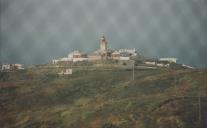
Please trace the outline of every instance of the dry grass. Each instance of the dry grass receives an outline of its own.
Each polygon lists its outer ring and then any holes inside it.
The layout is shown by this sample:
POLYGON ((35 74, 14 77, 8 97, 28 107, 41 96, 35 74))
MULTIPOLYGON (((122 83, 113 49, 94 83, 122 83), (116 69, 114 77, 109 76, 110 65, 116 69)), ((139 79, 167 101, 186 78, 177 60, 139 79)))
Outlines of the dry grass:
POLYGON ((0 127, 20 127, 24 128, 29 127, 38 127, 42 128, 47 127, 100 128, 106 124, 122 128, 126 127, 139 128, 169 127, 194 128, 198 126, 197 99, 198 93, 202 95, 201 99, 202 117, 204 119, 205 108, 207 108, 206 100, 207 94, 207 70, 174 70, 170 69, 148 70, 135 70, 135 81, 132 80, 132 70, 119 70, 115 68, 111 68, 110 70, 84 70, 77 68, 72 76, 60 77, 56 74, 59 71, 48 69, 30 69, 24 72, 10 74, 10 79, 5 78, 0 80, 0 115, 0 127))

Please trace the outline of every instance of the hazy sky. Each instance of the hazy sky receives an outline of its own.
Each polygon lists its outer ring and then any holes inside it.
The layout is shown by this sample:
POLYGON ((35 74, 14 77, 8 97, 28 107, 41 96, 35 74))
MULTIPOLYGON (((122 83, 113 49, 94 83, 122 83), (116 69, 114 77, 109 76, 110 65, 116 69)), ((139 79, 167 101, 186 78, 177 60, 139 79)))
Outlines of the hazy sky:
POLYGON ((73 50, 77 49, 84 52, 88 52, 96 50, 99 46, 99 41, 98 43, 100 33, 105 33, 108 44, 111 49, 128 48, 135 48, 143 55, 151 57, 177 57, 180 63, 191 64, 189 65, 200 67, 207 67, 207 0, 0 0, 1 6, 0 16, 1 20, 0 27, 0 61, 4 63, 17 63, 32 64, 45 63, 54 58, 67 56, 67 54, 73 50))

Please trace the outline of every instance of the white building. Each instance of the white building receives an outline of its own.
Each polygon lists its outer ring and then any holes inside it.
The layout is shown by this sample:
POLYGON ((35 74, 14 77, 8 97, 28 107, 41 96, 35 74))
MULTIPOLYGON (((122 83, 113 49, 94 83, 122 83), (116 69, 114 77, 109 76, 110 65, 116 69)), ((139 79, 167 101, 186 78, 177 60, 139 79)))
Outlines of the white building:
POLYGON ((135 48, 131 49, 121 49, 117 52, 123 53, 127 53, 131 55, 132 56, 136 56, 137 54, 137 52, 135 48))
POLYGON ((90 53, 92 54, 88 54, 88 60, 91 61, 101 60, 101 55, 100 55, 97 53, 90 53))
POLYGON ((72 59, 71 58, 63 57, 65 58, 60 58, 59 61, 72 61, 72 59))
POLYGON ((169 67, 170 65, 171 64, 167 64, 157 63, 157 66, 162 67, 169 67))
POLYGON ((6 70, 10 70, 11 69, 11 65, 9 64, 3 64, 1 67, 2 72, 3 71, 6 70))
POLYGON ((120 52, 116 51, 112 53, 112 59, 116 60, 120 60, 121 55, 120 52))
POLYGON ((57 59, 53 59, 52 62, 52 64, 56 64, 60 61, 57 59))
POLYGON ((183 67, 191 69, 196 69, 193 67, 188 65, 182 64, 182 68, 183 67))
POLYGON ((120 59, 121 60, 130 60, 130 57, 125 57, 121 56, 120 59))
POLYGON ((56 64, 60 62, 66 63, 69 62, 74 62, 88 60, 87 55, 78 51, 79 50, 76 50, 68 54, 68 57, 61 58, 57 59, 53 59, 52 62, 52 64, 56 64))
POLYGON ((166 61, 172 63, 176 63, 178 59, 176 58, 160 58, 159 61, 166 61))
POLYGON ((72 73, 72 69, 65 69, 65 71, 62 70, 59 74, 58 72, 58 75, 71 75, 72 73))
POLYGON ((156 62, 154 61, 145 61, 144 63, 148 65, 156 65, 156 62))
POLYGON ((22 64, 14 64, 14 66, 13 64, 14 68, 20 70, 24 69, 22 64))
POLYGON ((65 58, 54 59, 52 60, 52 64, 57 64, 59 62, 71 62, 72 60, 72 58, 71 58, 63 57, 65 58))
POLYGON ((1 67, 1 71, 14 70, 20 70, 24 69, 22 64, 3 64, 1 67))
POLYGON ((72 61, 75 62, 88 60, 87 54, 79 52, 77 49, 76 51, 74 51, 70 54, 67 56, 70 57, 72 56, 72 61))

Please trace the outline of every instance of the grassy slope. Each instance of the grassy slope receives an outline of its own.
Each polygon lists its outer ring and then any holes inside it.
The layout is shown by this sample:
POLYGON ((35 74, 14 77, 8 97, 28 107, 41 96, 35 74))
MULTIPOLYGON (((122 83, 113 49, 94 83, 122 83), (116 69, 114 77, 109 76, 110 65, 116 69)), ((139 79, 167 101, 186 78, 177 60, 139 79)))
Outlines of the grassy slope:
POLYGON ((93 128, 111 128, 115 127, 122 128, 189 128, 195 128, 199 126, 198 115, 198 91, 201 96, 201 102, 202 124, 204 122, 207 111, 207 70, 135 70, 135 81, 132 80, 132 71, 128 70, 94 70, 88 71, 76 70, 72 76, 60 77, 56 75, 57 70, 37 69, 27 69, 29 70, 9 73, 1 73, 0 79, 0 127, 22 127, 35 128, 39 127, 44 128, 50 127, 93 128))

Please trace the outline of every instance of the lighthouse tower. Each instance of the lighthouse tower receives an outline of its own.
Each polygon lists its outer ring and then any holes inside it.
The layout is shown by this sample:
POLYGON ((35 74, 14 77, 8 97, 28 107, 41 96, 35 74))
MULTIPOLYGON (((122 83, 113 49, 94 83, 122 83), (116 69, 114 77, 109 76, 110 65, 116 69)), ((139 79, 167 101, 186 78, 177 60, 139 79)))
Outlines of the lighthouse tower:
POLYGON ((107 44, 104 34, 102 33, 100 37, 100 51, 107 51, 107 44))

